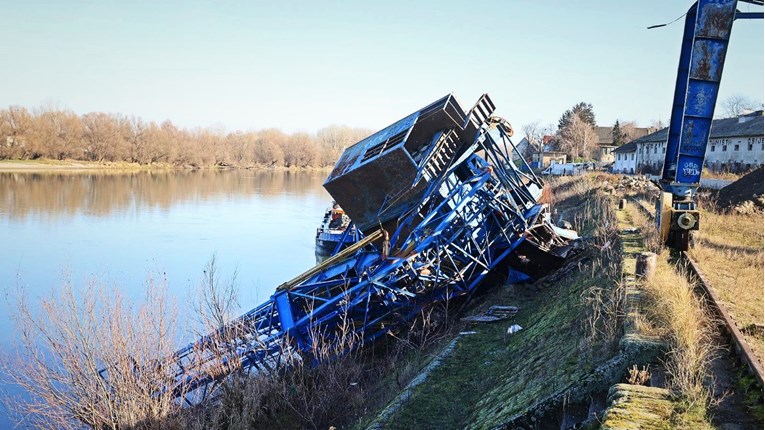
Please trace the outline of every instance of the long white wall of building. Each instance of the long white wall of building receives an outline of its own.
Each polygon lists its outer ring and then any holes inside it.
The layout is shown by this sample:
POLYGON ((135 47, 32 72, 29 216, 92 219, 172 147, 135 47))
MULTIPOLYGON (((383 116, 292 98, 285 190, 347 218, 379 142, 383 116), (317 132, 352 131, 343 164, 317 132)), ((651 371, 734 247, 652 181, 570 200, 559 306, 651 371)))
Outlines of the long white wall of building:
MULTIPOLYGON (((712 170, 743 171, 750 170, 762 165, 765 152, 765 147, 762 136, 752 136, 750 137, 737 137, 710 139, 707 146, 705 161, 705 167, 712 170)), ((660 169, 663 165, 666 149, 666 142, 642 142, 637 144, 636 155, 636 168, 647 168, 651 170, 660 169)))

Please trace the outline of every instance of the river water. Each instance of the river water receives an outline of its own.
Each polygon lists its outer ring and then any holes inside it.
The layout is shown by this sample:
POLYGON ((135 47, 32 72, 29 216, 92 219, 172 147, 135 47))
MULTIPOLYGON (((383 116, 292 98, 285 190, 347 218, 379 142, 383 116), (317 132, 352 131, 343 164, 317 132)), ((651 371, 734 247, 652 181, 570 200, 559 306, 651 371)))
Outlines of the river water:
MULTIPOLYGON (((242 311, 249 310, 267 299, 277 285, 314 266, 314 233, 331 199, 321 186, 326 176, 324 172, 233 171, 116 172, 108 171, 80 172, 61 171, 41 172, 0 172, 0 290, 5 298, 0 306, 0 348, 8 352, 16 335, 12 319, 15 293, 22 288, 32 302, 48 295, 68 279, 76 285, 96 281, 117 289, 130 300, 141 297, 147 277, 161 273, 166 279, 169 294, 180 304, 179 315, 191 318, 186 304, 198 282, 206 265, 214 255, 224 277, 230 277, 236 270, 242 311)), ((0 429, 10 426, 6 412, 0 412, 0 429)))

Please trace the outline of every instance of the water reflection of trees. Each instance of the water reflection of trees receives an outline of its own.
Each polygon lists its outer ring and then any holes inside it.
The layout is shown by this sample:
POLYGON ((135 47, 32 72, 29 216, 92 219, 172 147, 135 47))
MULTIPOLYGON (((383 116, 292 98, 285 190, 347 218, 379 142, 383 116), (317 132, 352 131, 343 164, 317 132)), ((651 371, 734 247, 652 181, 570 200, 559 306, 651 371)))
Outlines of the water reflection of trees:
POLYGON ((104 216, 128 210, 160 209, 166 210, 179 203, 256 195, 267 198, 288 194, 320 197, 325 195, 321 187, 326 176, 324 172, 259 171, 240 170, 196 170, 192 171, 150 171, 128 172, 102 171, 74 172, 63 171, 49 172, 0 172, 0 213, 12 219, 18 219, 37 214, 58 215, 86 214, 96 216, 104 216))

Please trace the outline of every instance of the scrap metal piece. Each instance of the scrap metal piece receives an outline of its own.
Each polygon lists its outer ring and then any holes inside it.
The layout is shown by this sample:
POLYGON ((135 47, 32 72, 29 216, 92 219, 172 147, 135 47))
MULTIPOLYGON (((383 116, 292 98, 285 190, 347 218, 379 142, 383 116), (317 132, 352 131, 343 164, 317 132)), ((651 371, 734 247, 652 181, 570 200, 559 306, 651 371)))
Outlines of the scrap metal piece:
POLYGON ((514 306, 510 306, 492 305, 486 312, 476 315, 461 318, 461 321, 466 322, 494 322, 510 318, 516 315, 519 309, 514 306))

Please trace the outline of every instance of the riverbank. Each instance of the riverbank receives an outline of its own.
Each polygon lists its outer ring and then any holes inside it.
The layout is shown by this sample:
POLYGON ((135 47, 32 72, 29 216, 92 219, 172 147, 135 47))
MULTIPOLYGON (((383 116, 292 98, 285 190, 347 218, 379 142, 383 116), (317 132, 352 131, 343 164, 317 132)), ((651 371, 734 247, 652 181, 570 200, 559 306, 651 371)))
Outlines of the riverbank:
POLYGON ((137 163, 121 162, 97 162, 73 160, 63 160, 39 159, 37 160, 0 160, 0 171, 36 171, 59 170, 100 170, 104 169, 133 170, 164 169, 174 169, 175 167, 170 165, 160 164, 142 165, 137 163))
MULTIPOLYGON (((408 330, 400 331, 317 369, 305 366, 280 378, 232 378, 225 383, 220 403, 199 406, 200 416, 186 409, 161 420, 166 428, 238 428, 232 422, 243 423, 240 428, 341 428, 364 429, 427 428, 568 428, 575 425, 621 429, 649 418, 661 428, 706 428, 714 409, 694 408, 666 384, 672 375, 662 368, 672 354, 655 361, 657 342, 639 337, 659 334, 670 340, 669 323, 647 319, 657 311, 638 316, 632 310, 634 303, 650 303, 647 295, 639 296, 634 271, 636 254, 649 249, 647 236, 656 230, 647 219, 640 221, 637 205, 630 200, 624 210, 614 210, 624 194, 618 190, 621 176, 596 174, 550 179, 542 200, 553 207, 555 221, 567 220, 585 237, 586 249, 563 269, 532 284, 494 286, 463 307, 456 301, 423 314, 408 330), (495 305, 516 307, 517 313, 498 323, 467 322, 458 318, 482 314, 495 305), (656 389, 612 384, 626 381, 651 384, 656 389)), ((323 212, 327 197, 320 187, 323 175, 238 169, 133 173, 103 168, 104 173, 40 174, 4 173, 0 193, 12 197, 9 231, 30 248, 15 250, 53 268, 62 254, 74 255, 74 267, 111 267, 112 273, 130 273, 135 267, 115 268, 110 249, 121 249, 120 260, 139 261, 154 258, 171 284, 187 290, 196 275, 179 275, 181 267, 197 267, 211 249, 225 262, 247 261, 236 274, 239 279, 254 280, 246 286, 267 286, 242 304, 245 310, 261 301, 286 273, 298 273, 313 265, 312 256, 302 251, 313 249, 314 215, 323 212), (26 213, 72 214, 73 224, 53 224, 46 216, 43 234, 29 230, 26 213), (261 243, 297 245, 284 251, 261 243), (73 197, 82 203, 68 206, 62 202, 73 197), (164 258, 170 256, 179 261, 174 269, 164 258), (91 217, 77 229, 81 213, 91 217), (102 224, 98 219, 111 213, 118 214, 102 224), (302 255, 310 261, 296 261, 302 255)), ((656 267, 662 281, 654 291, 671 291, 682 282, 662 275, 675 270, 664 257, 656 267)), ((6 274, 33 272, 9 258, 6 274)), ((129 281, 120 276, 130 295, 141 280, 129 281)), ((31 286, 46 283, 27 279, 31 286)), ((739 395, 734 404, 744 407, 739 395)))
POLYGON ((38 160, 0 160, 0 172, 27 172, 50 171, 90 171, 94 170, 109 171, 133 171, 156 170, 217 170, 236 169, 266 171, 298 171, 305 172, 324 171, 329 172, 332 167, 304 167, 262 166, 253 165, 249 166, 194 166, 190 165, 182 166, 173 165, 168 163, 159 163, 143 164, 127 162, 107 162, 72 160, 36 159, 38 160))

